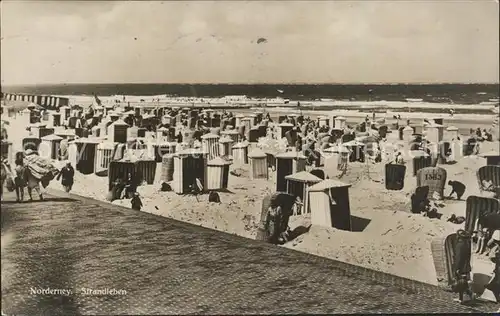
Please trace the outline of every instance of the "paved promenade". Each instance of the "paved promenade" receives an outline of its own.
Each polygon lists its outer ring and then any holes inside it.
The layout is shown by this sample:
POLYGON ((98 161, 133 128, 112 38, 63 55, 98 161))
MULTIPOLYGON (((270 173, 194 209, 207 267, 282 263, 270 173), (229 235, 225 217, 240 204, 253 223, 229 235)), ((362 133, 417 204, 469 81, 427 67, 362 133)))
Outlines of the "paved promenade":
POLYGON ((498 304, 478 302, 475 306, 462 306, 452 301, 454 296, 437 287, 263 243, 96 201, 75 196, 49 196, 47 201, 17 204, 12 193, 7 194, 1 208, 2 259, 2 311, 7 315, 170 314, 249 314, 354 313, 441 313, 492 312, 498 309, 498 304), (65 290, 65 293, 37 294, 48 290, 65 290))

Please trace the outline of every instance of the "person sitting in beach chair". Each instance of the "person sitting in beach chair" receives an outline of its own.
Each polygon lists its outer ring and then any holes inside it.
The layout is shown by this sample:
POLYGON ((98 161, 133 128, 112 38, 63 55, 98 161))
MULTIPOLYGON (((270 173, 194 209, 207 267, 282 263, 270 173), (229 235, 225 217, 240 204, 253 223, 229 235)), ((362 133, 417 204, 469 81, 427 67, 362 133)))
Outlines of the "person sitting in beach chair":
POLYGON ((462 305, 464 302, 464 293, 468 294, 470 300, 474 300, 473 294, 470 288, 469 284, 470 278, 470 274, 472 270, 471 263, 471 236, 465 230, 461 229, 457 231, 457 241, 455 246, 454 269, 455 279, 455 283, 453 287, 454 292, 459 294, 459 301, 462 305))
POLYGON ((484 228, 481 224, 479 217, 476 221, 473 233, 473 240, 476 239, 476 246, 475 253, 482 254, 483 254, 486 248, 486 241, 489 236, 489 231, 485 226, 484 228))
POLYGON ((448 183, 452 188, 452 190, 448 198, 451 198, 454 193, 456 193, 457 197, 457 200, 460 200, 464 194, 466 189, 466 186, 462 183, 458 181, 454 181, 450 180, 448 183))
POLYGON ((395 164, 404 165, 405 163, 404 159, 401 152, 398 152, 395 158, 395 164))
POLYGON ((123 192, 124 192, 125 187, 125 183, 124 182, 121 178, 118 178, 112 183, 110 192, 108 194, 107 200, 111 202, 118 199, 122 199, 124 196, 123 192))
POLYGON ((495 253, 498 251, 500 251, 500 230, 496 229, 491 233, 491 237, 487 243, 486 242, 487 254, 490 255, 495 253))
POLYGON ((430 207, 430 203, 428 199, 427 200, 427 195, 429 191, 429 186, 425 186, 423 187, 417 187, 414 194, 412 194, 411 199, 411 212, 417 214, 419 214, 426 211, 426 207, 430 207))

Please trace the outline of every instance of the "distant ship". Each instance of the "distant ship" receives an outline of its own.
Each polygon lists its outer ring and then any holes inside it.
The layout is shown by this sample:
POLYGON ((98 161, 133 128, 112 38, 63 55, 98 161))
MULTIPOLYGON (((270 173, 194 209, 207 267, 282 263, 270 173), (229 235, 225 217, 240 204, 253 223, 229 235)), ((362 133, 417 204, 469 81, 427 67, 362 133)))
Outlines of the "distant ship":
POLYGON ((406 98, 405 100, 408 102, 413 103, 418 102, 422 102, 423 100, 424 99, 416 98, 406 98))

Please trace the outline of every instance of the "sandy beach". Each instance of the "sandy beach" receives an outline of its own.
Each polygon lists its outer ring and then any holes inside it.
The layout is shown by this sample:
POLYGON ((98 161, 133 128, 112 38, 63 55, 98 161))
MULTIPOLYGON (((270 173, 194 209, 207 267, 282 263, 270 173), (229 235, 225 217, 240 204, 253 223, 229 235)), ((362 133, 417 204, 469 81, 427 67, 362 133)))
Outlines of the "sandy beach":
MULTIPOLYGON (((443 216, 441 220, 428 218, 410 212, 410 197, 416 186, 416 179, 407 171, 405 181, 406 185, 402 191, 387 191, 383 185, 384 163, 368 164, 358 162, 350 163, 347 174, 340 180, 351 185, 349 192, 354 227, 352 232, 337 229, 312 226, 309 231, 283 246, 285 247, 358 265, 432 284, 438 284, 430 247, 432 239, 446 236, 462 227, 445 221, 450 215, 465 216, 465 199, 470 195, 479 194, 475 171, 485 164, 485 159, 477 156, 468 156, 460 159, 454 165, 441 165, 447 170, 449 180, 460 180, 468 187, 462 201, 445 200, 439 209, 443 216)), ((275 174, 271 172, 269 180, 249 180, 248 175, 248 165, 232 165, 230 170, 238 172, 239 176, 229 175, 228 192, 220 193, 221 203, 209 203, 207 194, 198 197, 179 195, 173 192, 160 192, 160 177, 161 167, 158 163, 154 185, 143 185, 138 188, 144 206, 143 211, 249 238, 255 238, 260 215, 262 198, 275 191, 275 174)), ((77 171, 72 192, 78 194, 105 201, 106 195, 107 177, 99 177, 94 174, 84 176, 77 171)), ((20 150, 21 139, 27 136, 27 131, 17 124, 15 119, 9 118, 9 134, 15 150, 20 150)), ((476 128, 486 118, 468 117, 454 117, 454 124, 461 124, 466 128, 476 128)), ((290 224, 292 229, 300 226, 310 227, 310 215, 300 215, 291 217, 290 224)), ((497 149, 499 145, 498 141, 481 143, 481 153, 497 149)), ((397 133, 393 131, 387 138, 387 144, 398 144, 397 133)), ((48 188, 61 190, 61 184, 53 180, 48 188)), ((130 200, 117 200, 113 202, 130 208, 130 200)), ((425 117, 426 113, 413 113, 416 117, 425 117)), ((325 169, 326 174, 335 174, 335 170, 325 169)), ((450 187, 445 187, 445 195, 449 193, 450 187)))

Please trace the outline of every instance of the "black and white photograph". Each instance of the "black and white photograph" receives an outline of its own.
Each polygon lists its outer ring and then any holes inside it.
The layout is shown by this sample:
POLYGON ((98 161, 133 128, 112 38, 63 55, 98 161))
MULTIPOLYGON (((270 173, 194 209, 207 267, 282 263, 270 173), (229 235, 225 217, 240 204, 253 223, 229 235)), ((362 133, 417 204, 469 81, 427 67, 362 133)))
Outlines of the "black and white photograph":
POLYGON ((25 1, 5 0, 0 2, 1 152, 1 316, 114 315, 196 315, 500 313, 500 263, 499 0, 472 0, 172 1, 25 1))

